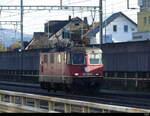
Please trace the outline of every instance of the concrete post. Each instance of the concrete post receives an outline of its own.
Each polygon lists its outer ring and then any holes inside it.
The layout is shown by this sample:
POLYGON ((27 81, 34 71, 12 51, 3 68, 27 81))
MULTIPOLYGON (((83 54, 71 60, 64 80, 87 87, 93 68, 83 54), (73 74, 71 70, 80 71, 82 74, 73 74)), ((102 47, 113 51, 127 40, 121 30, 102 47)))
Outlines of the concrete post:
POLYGON ((102 113, 106 113, 106 112, 103 108, 102 113))
POLYGON ((40 101, 36 99, 34 99, 34 107, 39 108, 40 106, 40 101))
POLYGON ((15 102, 14 98, 16 97, 12 96, 9 96, 9 101, 10 103, 14 103, 15 102))
POLYGON ((49 101, 48 104, 49 111, 54 111, 55 109, 55 103, 51 101, 49 101))
POLYGON ((69 104, 64 104, 64 112, 67 113, 71 113, 71 105, 69 104))
POLYGON ((89 107, 83 106, 82 108, 82 112, 85 113, 89 113, 90 111, 89 107))
POLYGON ((25 97, 21 97, 21 103, 22 105, 26 105, 26 98, 25 97))

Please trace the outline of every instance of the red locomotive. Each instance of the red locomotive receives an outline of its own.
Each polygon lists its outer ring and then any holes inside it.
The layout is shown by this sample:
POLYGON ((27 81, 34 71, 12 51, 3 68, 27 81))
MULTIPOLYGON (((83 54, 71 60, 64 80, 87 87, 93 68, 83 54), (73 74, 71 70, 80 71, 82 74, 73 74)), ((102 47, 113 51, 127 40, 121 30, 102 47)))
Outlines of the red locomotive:
POLYGON ((68 92, 79 92, 77 91, 84 92, 89 92, 91 87, 93 90, 93 88, 98 89, 100 85, 100 77, 102 77, 103 70, 102 57, 102 52, 99 48, 83 47, 76 47, 60 52, 55 52, 41 53, 40 56, 39 82, 40 82, 42 88, 45 89, 49 90, 53 90, 57 91, 58 90, 62 90, 68 92))

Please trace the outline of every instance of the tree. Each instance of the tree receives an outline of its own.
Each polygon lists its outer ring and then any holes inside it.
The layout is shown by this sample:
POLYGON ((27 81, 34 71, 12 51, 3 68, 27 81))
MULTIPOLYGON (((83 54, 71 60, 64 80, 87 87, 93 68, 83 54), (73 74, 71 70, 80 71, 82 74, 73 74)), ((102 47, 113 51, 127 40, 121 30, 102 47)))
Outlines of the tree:
POLYGON ((18 41, 17 41, 13 43, 9 46, 9 50, 12 51, 16 50, 17 49, 21 48, 21 43, 18 41))
POLYGON ((7 49, 0 41, 0 51, 7 51, 7 49))

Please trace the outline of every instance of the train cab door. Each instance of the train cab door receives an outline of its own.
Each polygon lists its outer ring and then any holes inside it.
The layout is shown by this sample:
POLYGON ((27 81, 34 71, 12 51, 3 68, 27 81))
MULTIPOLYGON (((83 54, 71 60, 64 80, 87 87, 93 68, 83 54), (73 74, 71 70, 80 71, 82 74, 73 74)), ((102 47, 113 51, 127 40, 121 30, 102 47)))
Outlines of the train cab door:
POLYGON ((49 70, 48 68, 49 72, 49 76, 50 74, 51 76, 55 74, 55 72, 56 68, 55 70, 56 64, 55 65, 56 61, 56 54, 54 53, 50 53, 49 56, 49 70))
POLYGON ((44 53, 45 54, 41 53, 40 56, 40 75, 46 75, 48 64, 48 54, 44 53))
POLYGON ((57 77, 61 77, 64 73, 64 67, 65 69, 64 60, 64 53, 62 52, 57 52, 55 55, 55 61, 54 65, 53 72, 57 77))
POLYGON ((47 68, 48 70, 48 54, 44 54, 43 57, 43 74, 46 75, 47 75, 48 71, 47 68))

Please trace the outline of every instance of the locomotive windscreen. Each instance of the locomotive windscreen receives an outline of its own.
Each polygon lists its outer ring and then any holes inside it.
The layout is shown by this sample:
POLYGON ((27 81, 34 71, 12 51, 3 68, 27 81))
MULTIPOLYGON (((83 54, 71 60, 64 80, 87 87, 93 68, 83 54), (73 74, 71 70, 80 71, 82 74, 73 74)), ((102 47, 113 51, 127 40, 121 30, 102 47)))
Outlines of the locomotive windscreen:
POLYGON ((89 58, 90 64, 97 65, 98 64, 102 64, 102 59, 101 61, 102 57, 102 54, 97 53, 94 53, 90 54, 89 58))
POLYGON ((72 53, 71 56, 72 64, 81 65, 85 64, 85 58, 83 53, 72 53))

